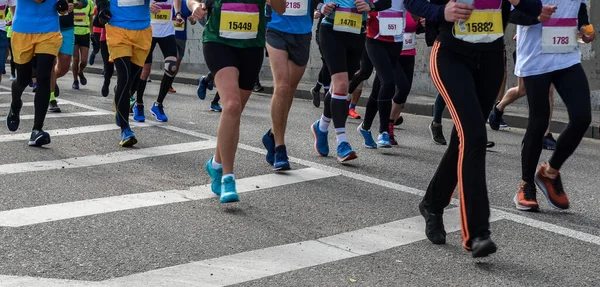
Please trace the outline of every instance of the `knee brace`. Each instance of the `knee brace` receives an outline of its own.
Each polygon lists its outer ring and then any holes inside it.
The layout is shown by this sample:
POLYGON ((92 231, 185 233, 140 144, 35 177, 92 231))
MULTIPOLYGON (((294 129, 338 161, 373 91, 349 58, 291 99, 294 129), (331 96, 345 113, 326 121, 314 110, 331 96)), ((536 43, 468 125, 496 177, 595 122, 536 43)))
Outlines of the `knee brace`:
POLYGON ((166 57, 164 61, 164 70, 166 75, 170 77, 174 77, 177 69, 177 61, 176 57, 170 56, 168 57, 166 57))

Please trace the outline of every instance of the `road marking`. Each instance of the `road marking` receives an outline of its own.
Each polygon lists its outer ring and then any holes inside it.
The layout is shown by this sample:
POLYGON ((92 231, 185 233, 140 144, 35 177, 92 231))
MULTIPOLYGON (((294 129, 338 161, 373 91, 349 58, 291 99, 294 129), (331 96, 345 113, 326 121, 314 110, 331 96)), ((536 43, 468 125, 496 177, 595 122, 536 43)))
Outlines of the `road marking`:
MULTIPOLYGON (((108 280, 100 282, 122 286, 223 286, 241 283, 292 271, 346 259, 370 254, 413 243, 426 239, 424 232, 424 219, 420 216, 409 218, 326 237, 318 239, 265 248, 159 269, 132 275, 108 280)), ((459 217, 457 207, 445 211, 445 225, 447 232, 454 232, 460 229, 459 217)), ((499 218, 491 218, 492 222, 499 218)))
POLYGON ((184 143, 168 145, 139 149, 132 149, 124 151, 114 152, 102 155, 95 155, 57 160, 32 162, 28 162, 0 165, 0 175, 52 170, 77 168, 86 167, 116 163, 160 156, 176 154, 214 148, 216 146, 216 142, 208 140, 184 143))
POLYGON ((54 287, 62 287, 66 286, 73 287, 102 286, 107 286, 98 282, 73 280, 59 279, 45 278, 25 276, 18 276, 0 275, 0 286, 5 287, 29 287, 33 286, 54 287))
MULTIPOLYGON (((53 137, 62 136, 82 134, 107 131, 116 130, 121 128, 113 124, 105 124, 103 125, 83 126, 63 129, 49 130, 46 131, 53 137)), ((8 134, 0 135, 0 142, 7 142, 23 140, 29 140, 31 133, 20 133, 18 134, 8 134)), ((133 127, 148 127, 158 125, 152 122, 144 123, 133 122, 129 124, 133 127)))
MULTIPOLYGON (((22 106, 25 107, 32 107, 34 106, 34 102, 24 102, 22 106)), ((9 108, 11 107, 11 103, 1 103, 0 106, 0 108, 9 108)), ((66 102, 63 104, 71 104, 66 102)), ((0 95, 2 95, 2 92, 0 92, 0 95)))
POLYGON ((91 110, 93 111, 109 113, 109 114, 114 115, 115 112, 113 111, 106 110, 88 105, 83 104, 68 100, 64 99, 62 99, 61 98, 60 103, 68 104, 85 109, 91 110))
MULTIPOLYGON (((75 117, 90 116, 111 115, 115 113, 109 113, 111 112, 102 111, 89 111, 85 112, 63 113, 48 113, 45 118, 68 118, 75 117)), ((34 119, 34 115, 21 115, 20 118, 22 120, 29 120, 34 119)), ((6 121, 6 117, 1 117, 0 121, 6 121)))
MULTIPOLYGON (((132 209, 205 199, 215 197, 211 190, 209 185, 202 185, 183 190, 173 190, 131 194, 48 205, 24 208, 4 211, 0 212, 0 226, 9 227, 17 227, 87 216, 132 209)), ((238 193, 261 190, 276 187, 337 176, 337 174, 325 172, 311 167, 279 174, 268 174, 235 180, 238 193)))

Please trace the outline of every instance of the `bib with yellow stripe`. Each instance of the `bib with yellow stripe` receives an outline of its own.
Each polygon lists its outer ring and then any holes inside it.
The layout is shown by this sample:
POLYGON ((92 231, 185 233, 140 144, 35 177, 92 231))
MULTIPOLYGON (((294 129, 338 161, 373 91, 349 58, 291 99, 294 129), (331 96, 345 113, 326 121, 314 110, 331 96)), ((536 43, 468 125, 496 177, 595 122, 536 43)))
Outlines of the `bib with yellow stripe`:
POLYGON ((475 9, 468 20, 464 22, 458 22, 454 24, 453 31, 455 38, 472 43, 490 43, 504 36, 504 28, 502 16, 502 0, 474 0, 474 5, 475 9))

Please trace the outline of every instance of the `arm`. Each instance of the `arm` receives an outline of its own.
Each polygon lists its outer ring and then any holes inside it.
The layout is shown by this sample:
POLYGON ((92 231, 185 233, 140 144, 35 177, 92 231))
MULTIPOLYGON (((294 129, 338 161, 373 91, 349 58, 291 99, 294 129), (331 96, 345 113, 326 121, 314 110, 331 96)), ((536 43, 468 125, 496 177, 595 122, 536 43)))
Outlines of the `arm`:
POLYGON ((179 19, 180 18, 182 18, 181 11, 182 11, 181 6, 182 8, 182 0, 174 0, 173 3, 174 8, 176 17, 179 19))
POLYGON ((425 18, 430 21, 441 23, 445 21, 445 17, 444 13, 445 5, 440 5, 428 2, 427 0, 405 0, 404 4, 407 10, 413 14, 425 18))
POLYGON ((587 6, 585 3, 581 3, 580 8, 578 14, 578 29, 579 31, 582 27, 590 24, 587 10, 587 6))
POLYGON ((370 10, 372 11, 382 11, 391 8, 392 2, 391 0, 379 0, 370 7, 375 8, 370 10))
POLYGON ((540 0, 507 0, 516 8, 514 9, 519 10, 525 13, 533 16, 537 16, 541 14, 542 10, 542 4, 540 0))
POLYGON ((272 0, 268 2, 270 2, 270 5, 274 11, 280 15, 282 15, 285 13, 286 9, 286 1, 284 0, 272 0))

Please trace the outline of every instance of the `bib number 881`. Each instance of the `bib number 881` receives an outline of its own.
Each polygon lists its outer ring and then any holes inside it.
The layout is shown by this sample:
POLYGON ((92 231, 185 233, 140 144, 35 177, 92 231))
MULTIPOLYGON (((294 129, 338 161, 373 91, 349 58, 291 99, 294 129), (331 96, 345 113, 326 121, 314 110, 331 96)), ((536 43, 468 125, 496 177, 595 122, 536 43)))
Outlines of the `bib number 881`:
POLYGON ((466 26, 468 30, 468 32, 492 32, 493 30, 493 22, 476 22, 472 23, 466 23, 466 26))
POLYGON ((229 28, 232 30, 242 30, 251 31, 252 29, 252 23, 250 22, 229 22, 229 28))

